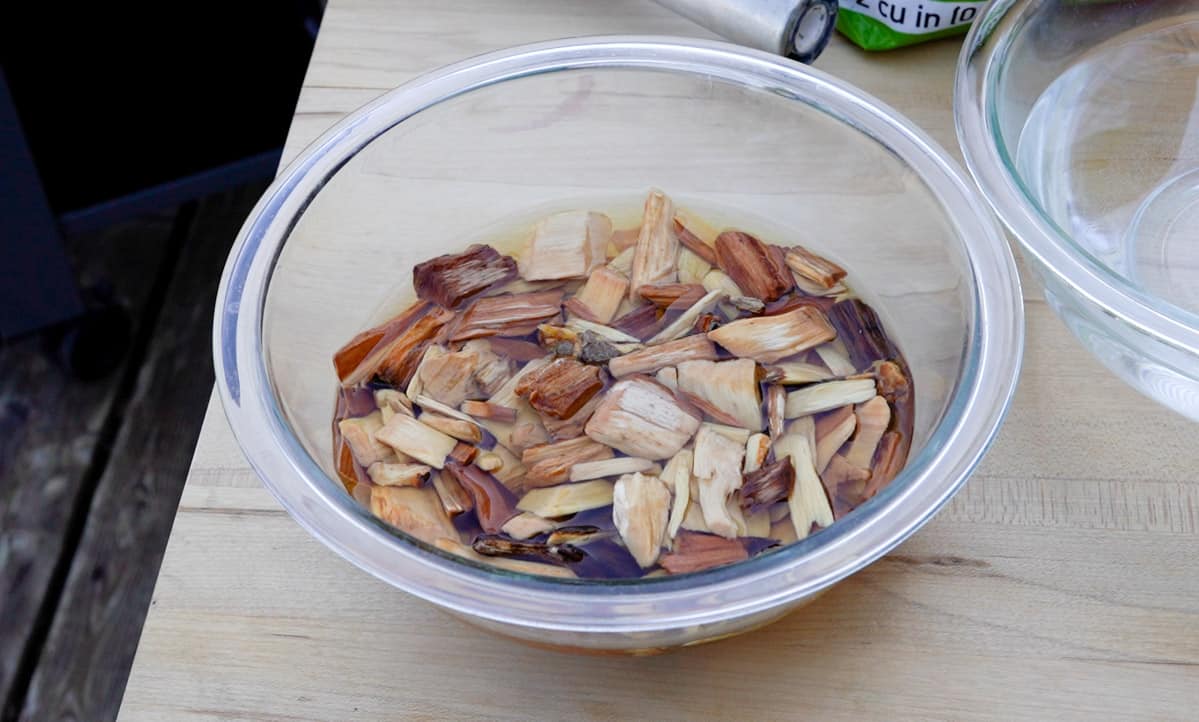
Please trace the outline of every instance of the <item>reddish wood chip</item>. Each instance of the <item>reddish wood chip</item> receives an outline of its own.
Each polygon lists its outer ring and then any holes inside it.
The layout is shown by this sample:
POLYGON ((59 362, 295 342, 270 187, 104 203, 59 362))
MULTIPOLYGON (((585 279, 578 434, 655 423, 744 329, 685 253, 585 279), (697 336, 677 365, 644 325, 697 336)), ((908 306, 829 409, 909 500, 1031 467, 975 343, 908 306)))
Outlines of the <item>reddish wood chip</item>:
POLYGON ((470 298, 493 286, 506 283, 516 278, 518 272, 515 259, 500 254, 488 245, 474 244, 462 253, 454 255, 443 255, 416 265, 413 270, 414 286, 418 297, 448 308, 456 308, 470 298))
POLYGON ((558 357, 538 370, 525 374, 514 389, 516 394, 526 398, 531 406, 539 412, 557 419, 567 419, 585 405, 603 386, 600 367, 580 363, 574 357, 558 357))
POLYGON ((738 231, 724 231, 716 238, 715 245, 717 264, 737 285, 747 295, 769 302, 777 299, 794 288, 795 284, 790 270, 783 261, 782 255, 752 235, 738 231))
POLYGON ((698 571, 747 559, 749 555, 743 543, 736 539, 729 539, 709 534, 686 532, 681 532, 676 539, 674 549, 659 558, 659 565, 670 574, 678 574, 698 571))

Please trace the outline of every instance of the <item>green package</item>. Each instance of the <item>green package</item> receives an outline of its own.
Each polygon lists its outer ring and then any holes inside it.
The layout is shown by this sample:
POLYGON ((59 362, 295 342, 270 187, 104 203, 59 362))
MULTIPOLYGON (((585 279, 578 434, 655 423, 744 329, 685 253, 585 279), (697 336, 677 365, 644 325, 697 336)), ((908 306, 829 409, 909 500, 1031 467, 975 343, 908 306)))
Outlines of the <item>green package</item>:
POLYGON ((866 50, 887 50, 935 39, 964 34, 982 9, 986 0, 943 1, 937 0, 839 0, 839 9, 836 26, 838 30, 856 44, 866 50))

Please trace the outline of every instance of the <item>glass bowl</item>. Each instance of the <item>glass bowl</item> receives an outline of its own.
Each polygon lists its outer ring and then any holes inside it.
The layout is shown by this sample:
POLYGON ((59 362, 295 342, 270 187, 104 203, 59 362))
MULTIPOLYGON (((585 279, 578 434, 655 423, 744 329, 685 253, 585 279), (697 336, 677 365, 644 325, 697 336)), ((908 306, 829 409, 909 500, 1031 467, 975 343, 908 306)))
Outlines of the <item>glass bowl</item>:
POLYGON ((958 135, 966 161, 983 192, 1020 243, 1027 258, 1044 283, 1048 302, 1085 347, 1135 389, 1192 419, 1199 420, 1199 115, 1195 101, 1199 78, 1199 15, 1192 0, 1121 2, 1065 0, 995 0, 980 15, 966 41, 957 70, 955 112, 958 135))
POLYGON ((381 97, 338 123, 283 170, 248 219, 232 251, 220 287, 214 333, 218 387, 229 422, 248 460, 280 502, 311 534, 361 568, 478 625, 524 641, 579 650, 648 652, 726 636, 769 622, 878 558, 926 522, 964 482, 997 431, 1016 383, 1023 339, 1022 305, 1014 262, 996 222, 943 151, 895 112, 818 70, 723 43, 663 38, 603 38, 548 42, 485 55, 423 76, 381 97), (430 256, 460 250, 498 220, 525 217, 532 211, 641 198, 650 185, 666 189, 681 206, 737 208, 736 218, 758 218, 846 264, 861 294, 878 310, 912 366, 917 427, 907 468, 882 493, 828 529, 786 548, 735 565, 677 577, 591 582, 550 579, 502 571, 450 556, 377 521, 346 493, 332 470, 330 429, 336 385, 330 357, 351 335, 399 310, 411 296, 411 267, 430 256))

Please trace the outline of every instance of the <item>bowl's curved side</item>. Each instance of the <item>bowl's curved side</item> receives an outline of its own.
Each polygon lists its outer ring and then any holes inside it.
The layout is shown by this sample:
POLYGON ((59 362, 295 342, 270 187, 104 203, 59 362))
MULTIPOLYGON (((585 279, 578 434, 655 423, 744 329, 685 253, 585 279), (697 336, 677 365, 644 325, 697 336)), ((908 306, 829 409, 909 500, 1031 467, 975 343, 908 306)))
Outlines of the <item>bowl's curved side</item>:
POLYGON ((495 53, 435 71, 381 97, 334 126, 281 173, 242 228, 225 269, 218 294, 214 338, 217 385, 227 417, 248 460, 280 503, 314 536, 364 570, 411 593, 511 635, 544 643, 613 648, 660 648, 731 633, 765 622, 882 556, 927 521, 961 486, 990 444, 1011 400, 1022 354, 1023 315, 1016 267, 998 226, 968 186, 963 173, 933 141, 883 104, 820 72, 768 55, 721 43, 690 40, 618 37, 547 42, 495 53), (379 523, 370 521, 304 451, 278 409, 266 365, 262 337, 263 317, 272 270, 292 227, 324 183, 354 154, 388 128, 445 99, 505 80, 565 69, 633 66, 703 74, 811 104, 863 131, 908 163, 937 197, 960 238, 969 239, 964 250, 974 287, 964 370, 943 419, 924 449, 878 498, 825 532, 773 554, 729 567, 678 578, 653 579, 633 584, 578 584, 486 570, 398 538, 379 523))
POLYGON ((970 31, 962 48, 955 75, 954 108, 956 132, 966 165, 985 198, 1015 238, 1043 282, 1052 308, 1084 346, 1124 381, 1156 401, 1192 419, 1199 420, 1199 329, 1076 249, 1071 241, 1029 201, 1000 142, 998 97, 1005 53, 1026 23, 1025 13, 1038 4, 1029 0, 997 0, 988 5, 970 31))

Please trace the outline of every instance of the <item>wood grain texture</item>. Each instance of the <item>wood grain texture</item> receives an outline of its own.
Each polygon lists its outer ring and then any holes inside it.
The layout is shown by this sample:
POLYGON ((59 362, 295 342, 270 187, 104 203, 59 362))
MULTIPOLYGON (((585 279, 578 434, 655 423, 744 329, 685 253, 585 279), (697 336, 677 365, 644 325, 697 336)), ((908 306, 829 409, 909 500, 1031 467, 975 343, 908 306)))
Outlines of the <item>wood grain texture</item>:
MULTIPOLYGON (((994 447, 966 487, 935 520, 896 551, 776 625, 745 636, 656 658, 583 658, 536 650, 484 634, 358 571, 306 534, 282 511, 246 466, 216 404, 210 405, 122 707, 123 719, 754 719, 1191 719, 1199 702, 1199 484, 1194 426, 1138 395, 1101 368, 1054 317, 1026 274, 1028 333, 1023 375, 1016 401, 994 447)), ((287 147, 288 158, 346 112, 421 71, 489 49, 550 37, 609 32, 710 35, 650 3, 565 1, 441 3, 385 0, 340 0, 328 9, 287 147)), ((957 43, 949 41, 876 56, 859 52, 837 38, 818 64, 899 108, 948 148, 954 149, 950 98, 957 43)))
POLYGON ((23 720, 59 719, 102 720, 115 718, 175 511, 213 379, 210 345, 213 304, 221 270, 236 232, 264 187, 256 185, 204 199, 181 253, 137 381, 136 393, 130 400, 108 464, 97 483, 84 532, 74 558, 21 713, 23 720))
MULTIPOLYGON (((14 679, 46 596, 81 494, 85 491, 87 471, 109 415, 124 365, 104 380, 88 383, 75 380, 48 352, 42 337, 31 337, 9 344, 0 351, 0 717, 12 690, 14 679)), ((108 286, 114 300, 128 308, 135 323, 140 317, 171 230, 171 217, 167 215, 72 239, 67 242, 81 287, 108 286)))

